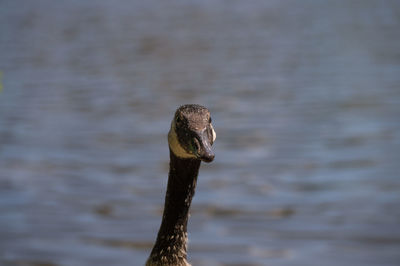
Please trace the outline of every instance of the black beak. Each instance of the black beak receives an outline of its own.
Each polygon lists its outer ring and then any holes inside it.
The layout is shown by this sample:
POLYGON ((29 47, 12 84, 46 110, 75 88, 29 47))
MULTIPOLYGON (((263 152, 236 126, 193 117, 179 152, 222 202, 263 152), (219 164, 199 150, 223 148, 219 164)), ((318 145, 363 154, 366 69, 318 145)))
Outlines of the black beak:
POLYGON ((202 160, 203 161, 208 163, 213 161, 215 156, 211 148, 211 145, 210 140, 207 134, 206 130, 205 130, 201 132, 197 132, 195 139, 195 147, 196 151, 195 154, 197 158, 202 160))

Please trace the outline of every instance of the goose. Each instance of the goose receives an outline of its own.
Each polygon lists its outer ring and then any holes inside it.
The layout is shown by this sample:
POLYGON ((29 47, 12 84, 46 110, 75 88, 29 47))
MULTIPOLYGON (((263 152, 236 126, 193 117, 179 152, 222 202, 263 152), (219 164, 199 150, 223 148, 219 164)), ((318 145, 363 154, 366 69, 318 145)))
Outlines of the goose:
POLYGON ((176 111, 168 135, 168 139, 170 154, 170 160, 168 182, 165 200, 164 210, 161 223, 156 240, 145 266, 191 266, 187 260, 187 225, 189 214, 189 210, 195 191, 199 169, 202 160, 208 163, 214 160, 215 156, 211 148, 216 138, 216 134, 213 127, 209 110, 205 107, 195 104, 190 104, 179 107, 176 111))

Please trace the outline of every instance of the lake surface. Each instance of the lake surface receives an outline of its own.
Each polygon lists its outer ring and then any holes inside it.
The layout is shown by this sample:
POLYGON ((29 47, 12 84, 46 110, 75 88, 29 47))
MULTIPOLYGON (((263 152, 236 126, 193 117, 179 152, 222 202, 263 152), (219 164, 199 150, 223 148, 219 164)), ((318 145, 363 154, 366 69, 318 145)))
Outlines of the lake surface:
POLYGON ((181 104, 198 103, 207 106, 211 111, 217 136, 214 148, 217 157, 213 163, 202 165, 189 223, 189 258, 194 266, 246 265, 303 266, 398 266, 400 262, 400 1, 260 1, 179 1, 5 1, 0 2, 0 69, 1 73, 0 112, 0 265, 47 266, 76 266, 143 265, 155 240, 160 222, 167 179, 169 156, 166 136, 175 109, 181 104))

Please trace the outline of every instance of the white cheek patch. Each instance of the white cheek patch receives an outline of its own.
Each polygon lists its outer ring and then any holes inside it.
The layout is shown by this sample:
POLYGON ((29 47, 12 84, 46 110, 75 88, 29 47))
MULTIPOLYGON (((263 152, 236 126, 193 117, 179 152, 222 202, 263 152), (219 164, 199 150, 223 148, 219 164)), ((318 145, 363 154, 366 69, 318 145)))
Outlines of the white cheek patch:
POLYGON ((212 130, 213 143, 216 139, 216 133, 211 123, 210 126, 212 130))
POLYGON ((181 158, 195 158, 196 156, 185 151, 187 150, 183 149, 179 142, 175 129, 175 125, 173 122, 171 125, 171 128, 168 134, 168 138, 169 146, 173 153, 177 156, 181 158))

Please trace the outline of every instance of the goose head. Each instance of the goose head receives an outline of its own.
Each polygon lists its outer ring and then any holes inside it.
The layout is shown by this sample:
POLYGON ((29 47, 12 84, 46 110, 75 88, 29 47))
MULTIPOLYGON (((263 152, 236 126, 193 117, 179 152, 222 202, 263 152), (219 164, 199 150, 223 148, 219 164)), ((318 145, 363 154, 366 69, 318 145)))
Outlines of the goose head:
POLYGON ((216 134, 213 128, 210 113, 208 109, 199 105, 189 104, 191 105, 184 105, 178 108, 171 123, 171 128, 168 134, 168 141, 170 149, 177 157, 184 158, 188 158, 201 160, 205 162, 209 162, 213 161, 215 155, 214 154, 211 147, 216 138, 216 134))

